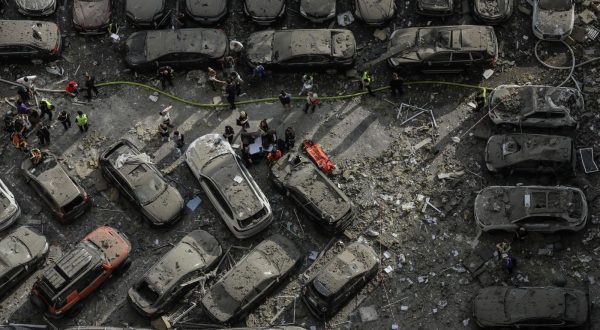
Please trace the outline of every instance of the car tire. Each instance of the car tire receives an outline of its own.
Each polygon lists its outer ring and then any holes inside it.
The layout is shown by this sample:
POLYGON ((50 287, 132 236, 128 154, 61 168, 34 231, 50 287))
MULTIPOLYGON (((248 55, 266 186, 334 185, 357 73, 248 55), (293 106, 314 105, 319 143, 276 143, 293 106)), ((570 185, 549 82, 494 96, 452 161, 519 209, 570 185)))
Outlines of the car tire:
POLYGON ((116 272, 115 270, 116 275, 121 275, 123 274, 130 268, 131 264, 131 260, 128 258, 117 268, 116 272))
POLYGON ((34 294, 31 294, 30 297, 30 301, 35 308, 39 310, 44 310, 48 307, 46 305, 40 297, 34 294))

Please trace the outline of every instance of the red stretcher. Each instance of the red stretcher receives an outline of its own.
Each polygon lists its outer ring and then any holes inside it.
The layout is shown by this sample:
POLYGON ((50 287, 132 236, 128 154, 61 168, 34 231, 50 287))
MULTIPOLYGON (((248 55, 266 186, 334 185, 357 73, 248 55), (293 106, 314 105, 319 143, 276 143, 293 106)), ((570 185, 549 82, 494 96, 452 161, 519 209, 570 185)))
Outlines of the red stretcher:
POLYGON ((318 167, 322 172, 326 174, 330 174, 336 167, 319 145, 310 140, 304 140, 303 145, 306 152, 311 159, 318 167))

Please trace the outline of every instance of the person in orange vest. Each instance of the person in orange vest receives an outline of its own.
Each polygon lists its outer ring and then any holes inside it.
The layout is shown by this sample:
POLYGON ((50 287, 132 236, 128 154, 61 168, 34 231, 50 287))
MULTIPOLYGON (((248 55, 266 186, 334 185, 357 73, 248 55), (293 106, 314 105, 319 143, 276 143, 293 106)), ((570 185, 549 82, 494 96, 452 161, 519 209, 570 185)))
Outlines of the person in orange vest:
POLYGON ((65 93, 72 97, 76 97, 79 91, 78 90, 78 84, 74 81, 72 80, 68 82, 65 89, 65 93))
POLYGON ((271 165, 272 164, 274 163, 278 160, 283 156, 282 152, 279 150, 273 149, 275 150, 273 150, 267 154, 267 159, 271 165))

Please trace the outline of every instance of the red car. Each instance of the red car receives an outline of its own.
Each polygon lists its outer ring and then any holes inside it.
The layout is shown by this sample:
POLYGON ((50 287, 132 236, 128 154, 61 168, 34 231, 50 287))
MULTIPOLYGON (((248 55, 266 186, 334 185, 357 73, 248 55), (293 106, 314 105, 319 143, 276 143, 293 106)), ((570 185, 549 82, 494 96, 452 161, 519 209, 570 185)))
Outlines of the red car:
POLYGON ((30 298, 33 305, 46 312, 52 317, 60 317, 69 312, 73 315, 80 305, 79 302, 96 290, 114 274, 123 272, 130 266, 129 254, 131 250, 131 246, 126 236, 108 225, 96 229, 90 233, 68 253, 50 267, 45 269, 41 277, 34 283, 30 298))
POLYGON ((111 17, 111 0, 74 0, 73 5, 73 13, 72 15, 74 28, 81 33, 86 34, 101 34, 107 32, 111 17))

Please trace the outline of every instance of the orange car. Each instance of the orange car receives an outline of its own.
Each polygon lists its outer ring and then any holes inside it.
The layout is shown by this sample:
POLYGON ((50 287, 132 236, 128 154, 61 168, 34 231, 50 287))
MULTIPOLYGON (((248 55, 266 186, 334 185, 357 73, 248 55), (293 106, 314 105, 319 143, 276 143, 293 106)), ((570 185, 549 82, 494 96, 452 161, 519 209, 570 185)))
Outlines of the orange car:
POLYGON ((104 226, 96 229, 90 233, 71 251, 43 272, 42 276, 34 283, 30 298, 33 305, 48 312, 49 316, 60 317, 69 312, 73 313, 80 306, 79 302, 85 298, 98 288, 115 273, 124 272, 130 265, 129 255, 131 246, 126 236, 110 226, 104 226))

